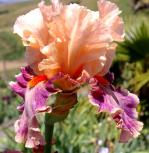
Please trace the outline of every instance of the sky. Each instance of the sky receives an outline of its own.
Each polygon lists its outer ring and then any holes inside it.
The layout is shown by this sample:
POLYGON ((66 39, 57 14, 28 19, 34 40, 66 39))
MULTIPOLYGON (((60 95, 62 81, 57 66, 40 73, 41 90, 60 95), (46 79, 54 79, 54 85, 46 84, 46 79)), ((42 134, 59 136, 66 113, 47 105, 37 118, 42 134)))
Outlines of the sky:
POLYGON ((0 0, 0 3, 14 3, 19 2, 28 1, 30 0, 0 0))

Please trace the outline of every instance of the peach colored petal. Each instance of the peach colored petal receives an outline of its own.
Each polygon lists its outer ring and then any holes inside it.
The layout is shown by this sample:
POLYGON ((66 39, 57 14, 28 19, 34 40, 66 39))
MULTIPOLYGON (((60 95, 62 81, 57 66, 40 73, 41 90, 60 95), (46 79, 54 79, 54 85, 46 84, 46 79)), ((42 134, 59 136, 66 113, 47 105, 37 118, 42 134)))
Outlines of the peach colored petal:
POLYGON ((25 15, 18 17, 15 23, 14 28, 14 33, 17 33, 21 38, 22 36, 23 42, 24 40, 24 45, 29 46, 35 46, 37 47, 38 45, 43 46, 48 43, 48 34, 47 29, 44 23, 42 15, 39 8, 38 10, 38 8, 31 11, 25 15))
POLYGON ((115 50, 109 49, 108 48, 105 56, 105 57, 107 60, 105 63, 105 64, 102 69, 100 73, 100 75, 104 76, 109 70, 112 64, 113 59, 115 56, 115 50))
MULTIPOLYGON (((121 12, 115 4, 105 0, 100 0, 99 2, 98 0, 98 5, 101 21, 109 30, 110 28, 111 37, 112 35, 112 40, 117 41, 122 41, 124 37, 124 24, 121 18, 118 16, 121 12)), ((106 57, 107 61, 104 66, 102 72, 101 70, 100 75, 104 75, 108 72, 113 60, 114 56, 115 56, 115 52, 116 44, 113 44, 108 47, 107 48, 106 57)))
POLYGON ((110 67, 115 53, 115 49, 116 45, 114 45, 113 41, 118 41, 122 40, 124 31, 123 30, 123 24, 122 19, 118 16, 120 12, 118 8, 115 4, 110 2, 106 0, 100 0, 98 3, 99 11, 92 11, 83 6, 77 4, 63 5, 57 0, 51 0, 52 3, 49 6, 45 5, 43 1, 39 4, 39 8, 32 11, 25 15, 18 18, 14 27, 14 31, 20 35, 26 42, 30 42, 26 45, 37 49, 33 49, 38 53, 31 51, 27 51, 29 64, 31 64, 33 69, 40 71, 50 77, 54 75, 60 71, 65 74, 69 74, 72 78, 76 78, 81 76, 83 70, 87 71, 87 72, 91 77, 97 74, 103 75, 108 72, 109 68, 110 67), (33 55, 38 58, 34 61, 30 60, 33 55))
POLYGON ((116 4, 110 2, 110 1, 105 0, 101 0, 99 1, 98 2, 98 6, 101 22, 103 22, 103 24, 105 24, 109 29, 110 27, 110 29, 112 36, 113 40, 118 41, 123 40, 124 34, 124 25, 122 19, 118 16, 121 12, 117 6, 116 5, 116 4))
POLYGON ((33 69, 36 74, 40 74, 41 72, 39 70, 38 65, 42 60, 43 59, 46 57, 40 52, 38 48, 28 47, 26 49, 25 57, 28 64, 33 69))
MULTIPOLYGON (((64 72, 69 74, 72 76, 76 75, 76 71, 77 73, 81 66, 83 71, 84 68, 92 76, 103 71, 107 72, 107 71, 111 65, 112 59, 110 55, 114 54, 113 50, 109 50, 108 48, 111 44, 113 40, 118 40, 122 39, 123 31, 123 25, 120 17, 118 17, 120 12, 117 6, 114 4, 105 0, 102 0, 98 2, 99 8, 99 12, 94 12, 76 4, 72 4, 64 6, 58 1, 52 1, 53 4, 50 6, 46 6, 42 3, 40 7, 42 13, 50 35, 55 41, 55 55, 56 56, 55 61, 57 63, 61 66, 64 72), (67 45, 69 47, 63 47, 63 45, 67 45)), ((50 48, 46 53, 47 55, 47 59, 52 57, 47 54, 51 54, 50 48)))
POLYGON ((39 63, 38 67, 40 71, 44 71, 44 74, 49 78, 50 78, 55 75, 60 71, 60 67, 58 63, 56 63, 53 59, 51 55, 51 58, 41 60, 43 61, 39 63))

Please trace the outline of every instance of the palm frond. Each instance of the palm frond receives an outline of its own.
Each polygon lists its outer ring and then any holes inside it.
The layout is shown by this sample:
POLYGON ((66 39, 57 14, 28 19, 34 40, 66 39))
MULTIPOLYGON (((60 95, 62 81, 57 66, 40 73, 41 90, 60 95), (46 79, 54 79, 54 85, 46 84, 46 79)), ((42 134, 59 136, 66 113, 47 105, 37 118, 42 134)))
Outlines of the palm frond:
POLYGON ((116 42, 118 43, 117 52, 117 59, 120 60, 129 61, 134 62, 143 60, 148 58, 149 60, 149 29, 145 23, 141 23, 140 25, 136 27, 132 27, 129 31, 126 32, 125 40, 122 42, 116 42))

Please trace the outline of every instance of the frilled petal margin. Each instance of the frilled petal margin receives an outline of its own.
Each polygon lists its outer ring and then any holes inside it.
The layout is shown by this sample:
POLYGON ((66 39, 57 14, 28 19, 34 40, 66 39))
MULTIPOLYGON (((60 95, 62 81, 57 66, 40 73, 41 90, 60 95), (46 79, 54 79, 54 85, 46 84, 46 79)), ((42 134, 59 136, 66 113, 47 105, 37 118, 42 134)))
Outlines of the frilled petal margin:
POLYGON ((25 143, 25 146, 29 148, 34 148, 38 146, 39 145, 44 145, 44 140, 40 132, 38 122, 36 118, 36 114, 42 112, 49 112, 49 114, 52 110, 51 107, 46 105, 46 102, 49 96, 58 92, 58 89, 55 89, 53 84, 49 81, 45 81, 41 79, 42 77, 34 79, 36 77, 33 73, 31 69, 28 67, 26 67, 21 69, 21 74, 17 75, 16 78, 17 82, 11 82, 10 85, 11 89, 22 97, 23 97, 24 101, 22 105, 18 106, 18 109, 23 112, 19 120, 18 119, 15 123, 16 136, 15 138, 18 143, 25 143), (30 87, 29 84, 33 79, 36 84, 34 87, 30 87))
POLYGON ((106 84, 102 84, 101 81, 95 78, 93 78, 90 80, 91 90, 89 94, 89 98, 91 103, 99 108, 99 112, 108 112, 116 123, 117 127, 117 128, 121 129, 120 142, 127 142, 132 138, 136 138, 140 133, 143 127, 143 123, 138 121, 137 120, 138 115, 136 109, 137 106, 139 102, 139 100, 137 96, 125 90, 119 89, 115 89, 110 83, 105 85, 106 84))

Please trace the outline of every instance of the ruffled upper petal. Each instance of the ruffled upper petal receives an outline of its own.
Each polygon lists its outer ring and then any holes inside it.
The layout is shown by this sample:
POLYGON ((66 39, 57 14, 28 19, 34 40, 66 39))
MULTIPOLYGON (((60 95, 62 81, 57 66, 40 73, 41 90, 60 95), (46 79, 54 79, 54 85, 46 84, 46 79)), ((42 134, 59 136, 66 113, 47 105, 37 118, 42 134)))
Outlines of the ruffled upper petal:
POLYGON ((48 40, 48 34, 46 26, 45 26, 43 18, 39 8, 38 8, 31 11, 25 15, 18 17, 14 25, 14 33, 16 33, 21 37, 23 41, 25 46, 30 46, 38 48, 39 46, 43 46, 47 44, 48 40))
POLYGON ((114 57, 116 44, 113 43, 113 41, 121 41, 124 35, 123 24, 122 20, 119 16, 120 12, 118 8, 115 4, 110 2, 106 0, 102 0, 98 2, 99 11, 92 11, 83 6, 77 4, 63 5, 57 0, 52 0, 50 5, 45 5, 43 1, 39 4, 39 8, 35 9, 31 11, 25 15, 19 17, 16 22, 14 26, 14 32, 21 36, 27 47, 26 56, 29 65, 33 68, 35 72, 39 74, 39 72, 44 73, 49 79, 59 72, 61 72, 65 74, 69 74, 72 78, 80 77, 83 70, 87 71, 90 76, 93 76, 99 73, 103 75, 108 72, 110 66, 114 57), (32 62, 32 57, 35 57, 32 62))
POLYGON ((115 40, 122 40, 123 36, 123 23, 120 17, 118 16, 120 12, 117 6, 114 4, 105 0, 102 0, 99 4, 99 12, 95 12, 88 9, 82 6, 76 5, 78 4, 63 5, 58 1, 52 1, 52 5, 47 6, 42 2, 39 6, 43 16, 45 22, 48 29, 49 34, 53 40, 51 41, 52 45, 48 45, 43 52, 46 54, 46 61, 45 59, 39 64, 39 68, 43 71, 50 76, 60 71, 64 73, 69 75, 74 78, 79 77, 81 72, 85 70, 92 76, 97 75, 95 74, 100 73, 105 74, 108 70, 111 65, 114 56, 114 52, 116 45, 113 44, 111 48, 111 43, 115 40))
MULTIPOLYGON (((111 42, 114 41, 122 41, 124 37, 124 25, 123 21, 119 16, 119 15, 121 12, 117 6, 115 5, 117 4, 112 3, 109 1, 104 0, 100 0, 99 2, 98 0, 98 6, 100 17, 101 22, 107 29, 110 34, 111 38, 111 42)), ((101 72, 100 71, 100 75, 104 75, 108 72, 111 65, 114 57, 115 55, 116 44, 113 43, 108 45, 110 46, 105 49, 107 50, 105 56, 105 57, 107 60, 101 72)))
POLYGON ((120 41, 123 40, 124 34, 124 24, 122 20, 119 16, 119 15, 121 12, 117 6, 113 3, 109 1, 105 0, 101 0, 99 1, 98 2, 98 7, 101 21, 104 25, 108 27, 111 33, 112 39, 116 41, 120 41))

